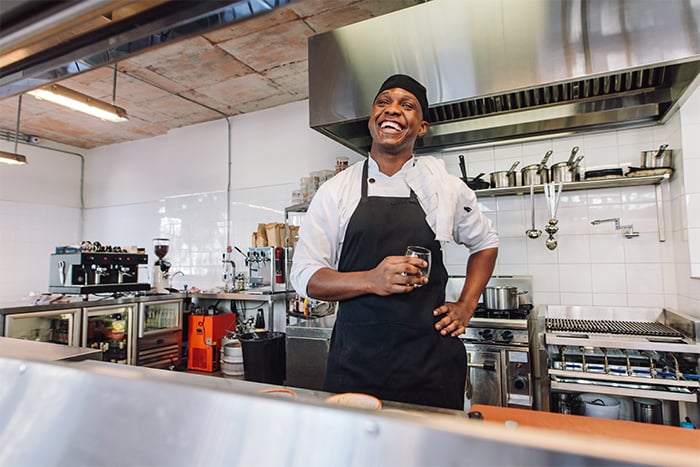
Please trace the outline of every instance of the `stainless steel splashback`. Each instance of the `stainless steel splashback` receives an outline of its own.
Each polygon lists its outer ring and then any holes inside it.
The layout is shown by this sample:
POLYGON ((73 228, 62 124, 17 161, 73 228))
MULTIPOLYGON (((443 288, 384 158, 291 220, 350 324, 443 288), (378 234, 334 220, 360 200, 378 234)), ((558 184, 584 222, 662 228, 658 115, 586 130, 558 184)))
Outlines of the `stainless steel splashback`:
POLYGON ((529 136, 608 129, 665 122, 691 89, 697 86, 700 69, 700 2, 687 0, 639 0, 632 2, 613 0, 472 0, 436 0, 311 37, 309 43, 310 126, 364 155, 371 142, 366 126, 371 104, 382 81, 392 73, 409 73, 427 86, 430 105, 431 129, 417 144, 416 152, 529 136))

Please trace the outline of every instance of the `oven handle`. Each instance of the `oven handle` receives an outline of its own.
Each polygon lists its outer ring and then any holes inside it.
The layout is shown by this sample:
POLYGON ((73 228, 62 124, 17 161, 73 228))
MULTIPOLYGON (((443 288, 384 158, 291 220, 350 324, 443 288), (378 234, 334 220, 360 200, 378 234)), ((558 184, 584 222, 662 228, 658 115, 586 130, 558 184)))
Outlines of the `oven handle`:
POLYGON ((489 371, 496 371, 496 365, 495 361, 491 360, 486 360, 482 363, 473 363, 469 361, 469 356, 467 359, 467 367, 470 368, 478 368, 483 369, 489 371))
POLYGON ((471 383, 469 372, 469 368, 478 368, 483 369, 489 371, 496 371, 496 362, 493 360, 486 360, 482 363, 472 363, 470 360, 470 352, 466 352, 467 362, 467 368, 465 382, 465 395, 467 399, 471 400, 473 395, 473 387, 471 383))

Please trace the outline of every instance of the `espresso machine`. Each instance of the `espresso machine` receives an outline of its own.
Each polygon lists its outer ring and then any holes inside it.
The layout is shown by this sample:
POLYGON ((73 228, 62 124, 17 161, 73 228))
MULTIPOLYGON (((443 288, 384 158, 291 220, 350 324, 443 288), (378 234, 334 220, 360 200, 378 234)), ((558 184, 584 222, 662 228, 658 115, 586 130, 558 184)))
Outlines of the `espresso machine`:
POLYGON ((281 292, 286 290, 284 275, 285 258, 284 249, 280 247, 257 247, 255 248, 249 248, 246 261, 249 269, 249 281, 252 288, 263 288, 268 289, 272 292, 281 292))
POLYGON ((153 285, 152 290, 156 293, 161 294, 165 294, 169 293, 169 273, 171 266, 171 262, 164 260, 169 251, 169 239, 165 238, 154 238, 154 253, 157 257, 153 267, 153 285))
POLYGON ((104 246, 96 242, 83 242, 83 245, 74 247, 66 246, 56 247, 56 251, 50 256, 49 291, 53 293, 71 294, 117 293, 142 291, 150 289, 150 284, 138 282, 138 266, 147 264, 148 259, 145 253, 123 249, 120 247, 104 246))

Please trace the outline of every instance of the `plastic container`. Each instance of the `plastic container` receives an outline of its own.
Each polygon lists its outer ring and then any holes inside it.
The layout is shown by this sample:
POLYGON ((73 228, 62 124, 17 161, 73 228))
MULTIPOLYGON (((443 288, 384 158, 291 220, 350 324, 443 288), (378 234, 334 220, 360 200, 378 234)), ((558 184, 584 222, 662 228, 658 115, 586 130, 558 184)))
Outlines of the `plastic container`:
POLYGON ((250 381, 281 385, 283 384, 286 376, 286 372, 285 333, 277 332, 253 332, 239 336, 242 347, 245 380, 250 381))
POLYGON ((598 394, 586 393, 579 396, 584 408, 583 415, 599 418, 619 420, 620 407, 620 403, 618 399, 604 394, 598 394))

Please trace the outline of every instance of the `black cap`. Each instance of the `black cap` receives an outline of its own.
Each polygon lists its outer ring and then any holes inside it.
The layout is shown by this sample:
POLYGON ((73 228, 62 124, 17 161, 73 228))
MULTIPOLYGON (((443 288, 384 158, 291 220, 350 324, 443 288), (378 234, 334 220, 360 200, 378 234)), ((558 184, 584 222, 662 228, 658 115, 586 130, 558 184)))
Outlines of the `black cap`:
POLYGON ((410 76, 402 74, 398 74, 388 77, 381 86, 374 100, 382 92, 388 89, 399 88, 406 90, 415 96, 421 107, 424 120, 429 121, 427 93, 426 88, 420 83, 410 76))

